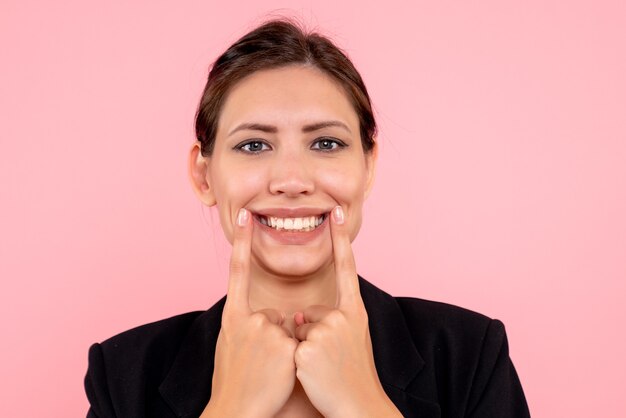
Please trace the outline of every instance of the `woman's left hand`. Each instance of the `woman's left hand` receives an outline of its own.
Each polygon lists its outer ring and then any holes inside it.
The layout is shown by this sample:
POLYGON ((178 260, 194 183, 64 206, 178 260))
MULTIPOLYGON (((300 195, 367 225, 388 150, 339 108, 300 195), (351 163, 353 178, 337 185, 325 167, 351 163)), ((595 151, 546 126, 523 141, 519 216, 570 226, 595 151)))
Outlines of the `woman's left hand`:
POLYGON ((360 294, 358 278, 348 230, 341 207, 337 206, 333 211, 330 221, 337 286, 337 303, 335 309, 320 305, 310 306, 301 313, 297 312, 294 317, 296 322, 295 336, 300 342, 295 352, 296 374, 312 404, 326 417, 387 417, 402 416, 386 395, 379 380, 375 366, 366 310, 360 294))

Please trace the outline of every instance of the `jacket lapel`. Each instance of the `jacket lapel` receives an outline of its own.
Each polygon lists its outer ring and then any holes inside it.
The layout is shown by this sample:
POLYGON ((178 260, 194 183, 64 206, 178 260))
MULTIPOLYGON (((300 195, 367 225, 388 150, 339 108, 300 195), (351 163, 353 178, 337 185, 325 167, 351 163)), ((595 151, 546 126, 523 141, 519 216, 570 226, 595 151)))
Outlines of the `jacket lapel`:
POLYGON ((426 398, 425 394, 415 393, 409 389, 409 385, 424 367, 425 363, 413 342, 402 311, 395 298, 359 276, 360 292, 368 314, 370 334, 372 342, 374 360, 380 381, 387 395, 405 417, 436 418, 440 417, 440 409, 438 404, 426 398))
MULTIPOLYGON (((411 392, 407 388, 424 366, 424 361, 413 343, 401 309, 393 297, 359 276, 359 283, 362 298, 368 314, 374 359, 379 378, 388 396, 405 417, 418 416, 425 418, 435 418, 440 416, 438 405, 411 392)), ((221 325, 221 318, 226 295, 208 310, 198 316, 182 343, 169 372, 159 388, 160 393, 179 417, 198 417, 210 399, 216 342, 221 325)))

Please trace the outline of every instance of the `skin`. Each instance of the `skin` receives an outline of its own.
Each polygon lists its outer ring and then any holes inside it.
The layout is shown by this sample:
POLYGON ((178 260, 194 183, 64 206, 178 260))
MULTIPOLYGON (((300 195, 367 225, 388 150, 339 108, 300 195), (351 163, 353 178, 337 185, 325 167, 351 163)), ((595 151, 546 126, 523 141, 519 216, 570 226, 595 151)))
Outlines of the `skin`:
POLYGON ((366 311, 361 299, 351 243, 360 230, 363 203, 372 188, 377 150, 365 154, 361 143, 358 118, 341 85, 315 67, 289 66, 255 72, 239 82, 230 91, 221 111, 213 155, 207 158, 201 156, 198 141, 190 148, 189 175, 195 192, 204 204, 217 207, 225 236, 233 246, 231 258, 228 294, 217 344, 212 398, 202 416, 247 416, 272 417, 279 413, 293 393, 302 388, 311 404, 326 417, 402 416, 387 397, 378 379, 373 358, 366 311), (318 208, 333 213, 319 237, 302 245, 280 243, 262 230, 252 214, 267 208, 301 208, 318 208), (334 126, 303 133, 303 125, 329 120, 342 122, 346 129, 334 126), (251 122, 274 126, 275 132, 246 129, 231 133, 239 124, 251 122))

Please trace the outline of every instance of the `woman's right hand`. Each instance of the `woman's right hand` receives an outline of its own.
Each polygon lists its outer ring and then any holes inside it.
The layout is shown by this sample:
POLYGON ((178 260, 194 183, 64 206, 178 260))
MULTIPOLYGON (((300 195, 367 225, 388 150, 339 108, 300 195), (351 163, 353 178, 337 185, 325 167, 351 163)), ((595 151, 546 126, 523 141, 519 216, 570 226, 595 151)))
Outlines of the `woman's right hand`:
POLYGON ((234 231, 233 247, 230 262, 228 292, 222 316, 221 328, 217 339, 211 398, 202 416, 255 417, 273 417, 284 405, 294 389, 296 374, 294 355, 298 343, 288 330, 281 326, 284 320, 284 314, 273 309, 264 309, 253 313, 249 305, 249 278, 252 232, 253 226, 249 210, 241 209, 238 215, 234 231))

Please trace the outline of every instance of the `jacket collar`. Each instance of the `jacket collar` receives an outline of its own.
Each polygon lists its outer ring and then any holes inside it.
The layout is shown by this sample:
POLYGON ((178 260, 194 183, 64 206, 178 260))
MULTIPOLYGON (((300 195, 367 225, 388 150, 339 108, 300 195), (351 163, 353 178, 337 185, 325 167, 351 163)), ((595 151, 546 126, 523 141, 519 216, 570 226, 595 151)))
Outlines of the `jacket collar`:
MULTIPOLYGON (((438 417, 438 405, 422 399, 407 391, 407 387, 423 367, 424 363, 412 340, 400 307, 393 297, 359 276, 359 283, 362 298, 368 314, 374 359, 379 378, 387 394, 394 403, 407 417, 419 410, 425 417, 438 417)), ((196 318, 182 343, 169 372, 159 387, 160 393, 179 417, 188 417, 199 416, 210 398, 216 344, 221 324, 221 319, 226 297, 225 296, 196 318)))

